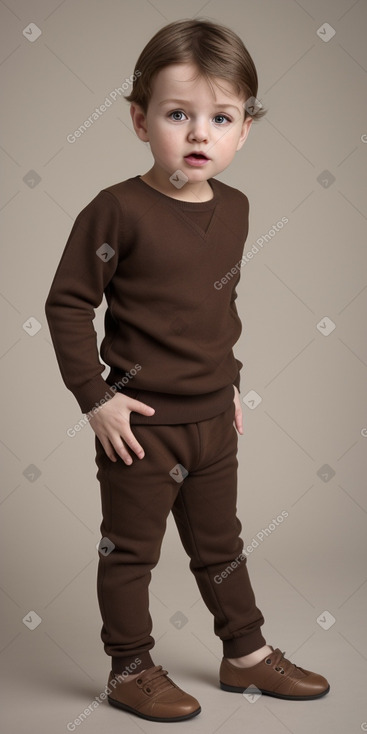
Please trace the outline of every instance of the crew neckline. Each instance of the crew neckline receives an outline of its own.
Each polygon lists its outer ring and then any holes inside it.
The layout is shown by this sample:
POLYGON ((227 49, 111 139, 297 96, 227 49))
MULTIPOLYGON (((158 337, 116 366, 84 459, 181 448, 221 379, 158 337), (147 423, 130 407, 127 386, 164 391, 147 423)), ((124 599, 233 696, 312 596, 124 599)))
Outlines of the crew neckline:
POLYGON ((141 174, 139 174, 134 178, 137 180, 144 186, 148 188, 153 194, 159 197, 162 197, 175 205, 185 209, 190 209, 190 208, 198 210, 213 208, 218 203, 219 193, 216 184, 216 180, 212 178, 208 178, 208 182, 213 192, 213 197, 209 200, 201 202, 200 201, 196 202, 185 201, 171 197, 156 189, 148 184, 141 178, 141 174))

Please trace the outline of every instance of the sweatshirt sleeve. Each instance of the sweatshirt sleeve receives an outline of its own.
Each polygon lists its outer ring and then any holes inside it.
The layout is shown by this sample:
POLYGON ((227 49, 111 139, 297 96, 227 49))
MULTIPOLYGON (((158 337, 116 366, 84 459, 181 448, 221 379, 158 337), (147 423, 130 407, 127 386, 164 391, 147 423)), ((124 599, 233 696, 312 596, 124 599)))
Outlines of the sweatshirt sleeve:
MULTIPOLYGON (((244 242, 244 246, 247 239, 249 226, 249 212, 250 206, 248 197, 242 192, 240 191, 243 203, 243 208, 246 214, 246 232, 244 242)), ((237 291, 237 286, 240 279, 240 275, 233 288, 231 302, 231 306, 237 318, 239 318, 235 302, 238 296, 237 291)), ((238 368, 238 373, 236 378, 233 383, 237 388, 240 393, 241 370, 243 367, 243 363, 235 357, 238 368)))
MULTIPOLYGON (((238 368, 238 373, 234 381, 233 380, 233 385, 237 387, 237 388, 240 393, 240 378, 241 380, 240 372, 243 366, 242 362, 236 358, 235 358, 238 368)), ((231 306, 230 306, 234 313, 237 318, 239 318, 235 302, 236 299, 238 294, 237 295, 236 287, 234 287, 232 294, 231 306)))
POLYGON ((104 398, 111 397, 115 394, 101 376, 105 368, 99 358, 97 343, 97 335, 93 325, 95 310, 102 302, 104 291, 115 272, 121 253, 122 231, 120 204, 109 191, 101 191, 77 216, 64 249, 45 304, 45 310, 51 336, 62 378, 67 388, 72 391, 83 413, 87 413, 104 398))

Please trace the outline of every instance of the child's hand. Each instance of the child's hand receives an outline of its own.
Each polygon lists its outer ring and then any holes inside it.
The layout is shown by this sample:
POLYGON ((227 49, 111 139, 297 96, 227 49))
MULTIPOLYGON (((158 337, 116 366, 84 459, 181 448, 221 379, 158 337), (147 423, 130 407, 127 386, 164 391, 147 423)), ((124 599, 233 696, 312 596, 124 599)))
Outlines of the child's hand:
POLYGON ((236 386, 233 386, 234 388, 235 418, 234 424, 239 434, 243 435, 243 434, 242 411, 239 394, 238 390, 236 386))
POLYGON ((127 464, 132 464, 132 459, 128 451, 123 442, 124 441, 137 456, 141 459, 145 456, 143 449, 134 436, 130 427, 130 413, 133 411, 149 416, 154 414, 155 409, 139 401, 122 394, 117 393, 115 396, 105 403, 95 412, 91 411, 88 415, 90 424, 101 443, 108 457, 111 461, 116 462, 117 458, 116 454, 127 464))

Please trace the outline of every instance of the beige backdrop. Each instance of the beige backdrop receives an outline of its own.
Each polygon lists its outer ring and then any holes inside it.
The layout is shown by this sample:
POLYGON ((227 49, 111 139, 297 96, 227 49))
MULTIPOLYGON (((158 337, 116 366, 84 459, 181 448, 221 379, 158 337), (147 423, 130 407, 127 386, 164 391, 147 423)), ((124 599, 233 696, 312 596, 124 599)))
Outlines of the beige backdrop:
MULTIPOLYGON (((99 489, 95 474, 93 433, 88 425, 71 438, 66 432, 82 418, 77 403, 61 381, 45 318, 43 303, 76 214, 104 187, 150 169, 151 152, 133 133, 127 103, 114 91, 129 79, 141 48, 162 25, 179 18, 203 17, 228 24, 242 37, 256 63, 260 79, 259 98, 269 111, 267 117, 252 129, 246 145, 219 179, 246 192, 250 201, 250 227, 246 253, 260 240, 251 260, 243 266, 237 304, 244 330, 234 352, 243 362, 242 387, 245 433, 239 440, 239 513, 246 545, 253 544, 249 567, 258 602, 266 618, 264 631, 268 641, 304 667, 318 670, 329 678, 333 691, 323 700, 295 704, 262 697, 252 705, 243 697, 218 690, 221 643, 214 635, 212 618, 202 601, 171 518, 151 587, 151 605, 156 643, 154 657, 180 685, 201 700, 202 714, 190 723, 190 731, 209 734, 240 731, 305 734, 311 731, 358 732, 367 730, 365 687, 367 669, 366 614, 366 455, 367 451, 366 228, 366 2, 362 0, 257 0, 217 2, 152 0, 10 0, 0 3, 3 131, 1 212, 3 263, 1 278, 2 324, 1 372, 2 400, 1 458, 3 467, 1 529, 3 566, 1 643, 2 685, 8 705, 2 707, 3 731, 57 733, 81 728, 82 732, 156 731, 156 725, 115 710, 104 701, 83 721, 77 717, 106 686, 109 663, 100 641, 100 619, 95 590, 100 516, 99 489), (67 139, 110 94, 117 98, 91 127, 72 143, 67 139), (269 524, 284 511, 289 516, 275 528, 269 524), (277 233, 272 226, 284 217, 289 221, 277 233)), ((100 340, 104 307, 99 308, 96 321, 100 340)))

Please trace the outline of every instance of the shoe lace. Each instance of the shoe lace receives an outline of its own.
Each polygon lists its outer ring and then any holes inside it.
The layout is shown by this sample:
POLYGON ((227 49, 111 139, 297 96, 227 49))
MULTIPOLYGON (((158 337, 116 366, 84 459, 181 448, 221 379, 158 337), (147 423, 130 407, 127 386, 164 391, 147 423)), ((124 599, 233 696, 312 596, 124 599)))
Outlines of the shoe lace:
POLYGON ((283 653, 279 650, 275 658, 272 659, 274 669, 281 674, 290 673, 290 672, 298 669, 298 666, 297 666, 287 659, 285 657, 285 650, 283 653))
POLYGON ((172 687, 172 683, 167 679, 168 671, 163 669, 162 665, 149 668, 136 679, 136 682, 138 686, 143 688, 147 693, 151 693, 162 692, 172 687))

